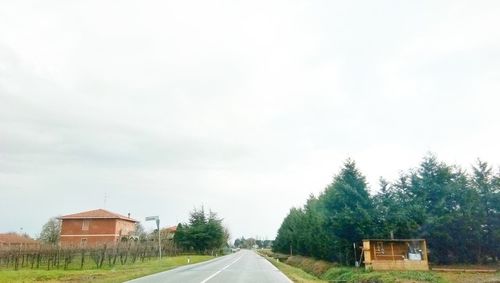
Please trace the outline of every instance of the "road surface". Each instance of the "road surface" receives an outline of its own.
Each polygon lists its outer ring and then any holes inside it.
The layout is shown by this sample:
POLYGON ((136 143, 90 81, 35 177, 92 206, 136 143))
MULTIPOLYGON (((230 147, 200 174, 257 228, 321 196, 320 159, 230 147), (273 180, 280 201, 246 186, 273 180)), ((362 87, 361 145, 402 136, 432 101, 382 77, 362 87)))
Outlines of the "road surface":
POLYGON ((166 283, 170 282, 193 283, 249 283, 253 283, 257 282, 262 283, 292 283, 289 279, 275 267, 264 258, 249 250, 241 250, 233 254, 221 257, 205 262, 185 266, 143 277, 129 281, 130 283, 159 282, 166 283))

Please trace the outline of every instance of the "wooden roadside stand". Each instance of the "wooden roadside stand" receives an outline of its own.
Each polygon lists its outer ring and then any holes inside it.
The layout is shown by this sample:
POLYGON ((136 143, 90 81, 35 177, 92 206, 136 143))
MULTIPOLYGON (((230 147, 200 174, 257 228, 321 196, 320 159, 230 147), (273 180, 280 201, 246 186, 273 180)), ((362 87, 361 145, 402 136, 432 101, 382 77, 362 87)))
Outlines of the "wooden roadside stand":
POLYGON ((365 267, 368 270, 429 270, 427 248, 425 239, 365 239, 363 242, 363 252, 365 267))

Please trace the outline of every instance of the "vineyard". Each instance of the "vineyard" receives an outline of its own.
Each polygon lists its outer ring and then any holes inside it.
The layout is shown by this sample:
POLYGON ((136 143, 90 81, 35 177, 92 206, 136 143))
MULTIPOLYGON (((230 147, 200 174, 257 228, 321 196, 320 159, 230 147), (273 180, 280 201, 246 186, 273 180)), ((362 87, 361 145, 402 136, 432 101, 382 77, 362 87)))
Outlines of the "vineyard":
MULTIPOLYGON (((117 244, 109 244, 93 247, 64 247, 47 245, 35 246, 20 246, 0 247, 0 269, 43 269, 47 270, 56 269, 69 270, 98 269, 105 265, 110 266, 132 264, 158 258, 158 247, 157 243, 151 242, 121 242, 117 244)), ((172 245, 167 244, 162 247, 162 256, 172 256, 177 255, 179 251, 172 245)))

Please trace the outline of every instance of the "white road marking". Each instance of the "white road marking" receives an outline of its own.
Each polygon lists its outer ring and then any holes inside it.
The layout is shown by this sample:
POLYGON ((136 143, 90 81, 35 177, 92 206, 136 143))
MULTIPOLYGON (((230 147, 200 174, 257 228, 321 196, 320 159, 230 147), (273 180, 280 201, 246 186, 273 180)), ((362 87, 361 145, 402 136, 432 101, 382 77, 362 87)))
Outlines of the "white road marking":
POLYGON ((293 281, 289 278, 282 272, 270 262, 269 261, 269 260, 258 254, 256 254, 260 257, 268 264, 272 267, 272 269, 280 273, 282 276, 283 277, 287 280, 289 281, 287 282, 293 283, 293 281))
POLYGON ((214 277, 220 273, 224 270, 226 269, 241 259, 244 256, 241 256, 234 261, 221 269, 207 278, 200 282, 201 283, 205 283, 207 282, 214 277))

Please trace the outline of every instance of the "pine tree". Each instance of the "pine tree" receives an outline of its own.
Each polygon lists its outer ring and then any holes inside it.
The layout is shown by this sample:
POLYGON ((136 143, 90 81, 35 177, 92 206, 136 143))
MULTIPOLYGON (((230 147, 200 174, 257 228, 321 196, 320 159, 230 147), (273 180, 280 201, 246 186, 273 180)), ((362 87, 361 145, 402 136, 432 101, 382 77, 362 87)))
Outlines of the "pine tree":
POLYGON ((348 159, 345 163, 339 174, 335 177, 333 183, 327 187, 323 193, 319 198, 324 208, 324 213, 326 228, 329 235, 329 243, 331 247, 329 254, 330 259, 349 264, 354 263, 354 256, 352 247, 353 243, 360 244, 363 238, 368 238, 373 235, 373 218, 374 212, 373 205, 367 190, 367 186, 365 178, 358 170, 354 161, 348 159))
POLYGON ((499 245, 500 241, 500 172, 495 176, 491 167, 485 162, 478 160, 477 165, 473 167, 472 184, 473 189, 477 192, 479 199, 479 220, 481 224, 482 242, 481 253, 496 261, 500 256, 500 249, 499 245))
POLYGON ((222 248, 225 244, 228 233, 222 225, 222 219, 217 218, 217 214, 211 211, 207 214, 202 206, 201 210, 194 209, 190 214, 189 223, 179 224, 175 235, 174 240, 178 245, 186 250, 193 250, 199 253, 204 253, 208 251, 212 253, 216 250, 222 248))

